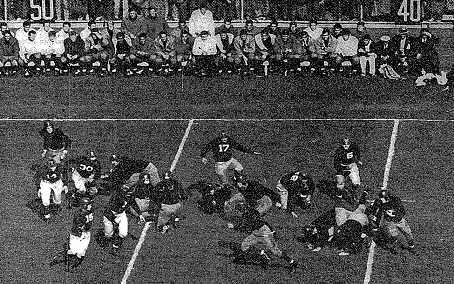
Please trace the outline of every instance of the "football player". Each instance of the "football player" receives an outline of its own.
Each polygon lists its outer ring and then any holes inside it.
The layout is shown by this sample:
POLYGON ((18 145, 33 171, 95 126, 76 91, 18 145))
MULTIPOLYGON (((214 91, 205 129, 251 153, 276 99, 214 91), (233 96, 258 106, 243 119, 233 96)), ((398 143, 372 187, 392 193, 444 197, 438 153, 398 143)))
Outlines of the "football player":
POLYGON ((43 144, 43 151, 41 155, 43 158, 46 157, 53 159, 57 163, 61 163, 67 154, 69 149, 71 145, 71 139, 60 129, 55 127, 51 121, 47 120, 43 124, 43 128, 39 132, 40 136, 42 136, 44 141, 43 144))
POLYGON ((68 202, 68 206, 71 207, 71 206, 78 207, 79 201, 84 197, 89 197, 92 201, 98 192, 96 184, 96 180, 100 177, 101 171, 101 165, 94 152, 95 151, 88 151, 87 156, 82 156, 75 159, 70 159, 69 164, 71 168, 72 174, 71 176, 72 182, 70 185, 70 189, 72 202, 68 202))
POLYGON ((342 141, 342 145, 337 148, 335 152, 334 160, 334 164, 336 171, 337 187, 340 192, 345 192, 345 178, 348 177, 351 179, 352 184, 352 188, 350 192, 350 196, 356 199, 361 195, 358 191, 360 184, 360 178, 359 174, 358 165, 362 165, 359 147, 355 144, 351 142, 349 138, 343 138, 342 141))
POLYGON ((107 205, 105 209, 103 218, 104 228, 104 235, 107 242, 112 244, 110 253, 115 255, 121 247, 125 238, 127 237, 128 233, 128 220, 126 212, 133 205, 135 212, 140 212, 136 204, 131 199, 131 193, 130 189, 126 186, 122 186, 121 189, 117 189, 111 196, 107 205))
POLYGON ((157 168, 150 162, 142 160, 137 159, 133 159, 125 156, 119 156, 115 154, 111 156, 111 161, 112 167, 108 173, 101 175, 101 179, 107 183, 107 189, 110 190, 118 188, 124 185, 131 187, 139 181, 139 177, 141 173, 150 173, 151 183, 154 187, 160 180, 157 168))
POLYGON ((271 208, 274 203, 280 206, 280 200, 279 195, 275 192, 256 181, 250 180, 242 173, 236 172, 234 176, 235 187, 238 189, 239 193, 232 196, 225 204, 227 212, 231 210, 236 204, 245 202, 249 206, 255 209, 261 214, 263 214, 271 208))
POLYGON ((188 196, 182 187, 181 183, 172 177, 172 173, 168 171, 163 174, 163 180, 156 185, 156 189, 159 212, 157 223, 157 230, 164 234, 171 227, 168 225, 172 225, 176 228, 178 226, 179 219, 178 214, 182 207, 182 201, 186 200, 188 196))
POLYGON ((210 183, 205 181, 200 181, 194 186, 197 190, 203 197, 197 201, 197 203, 201 211, 207 214, 212 214, 216 212, 222 214, 224 211, 224 205, 226 201, 230 198, 232 190, 230 185, 222 185, 214 183, 210 183))
POLYGON ((382 190, 379 195, 379 196, 368 210, 368 214, 375 231, 377 231, 385 237, 387 247, 393 252, 396 252, 399 247, 411 250, 414 248, 414 238, 411 230, 405 218, 405 209, 400 198, 392 194, 387 190, 382 190))
POLYGON ((294 217, 297 217, 296 213, 292 209, 296 206, 301 206, 302 208, 306 208, 310 206, 312 201, 312 197, 315 190, 315 184, 311 176, 299 170, 287 173, 280 178, 278 182, 276 187, 280 196, 280 204, 282 205, 282 209, 289 210, 294 217))
POLYGON ((69 244, 65 244, 65 249, 54 257, 50 264, 51 266, 65 261, 65 270, 71 272, 82 263, 89 245, 91 236, 90 230, 92 226, 93 220, 92 202, 91 202, 90 198, 84 197, 81 201, 81 206, 79 210, 74 213, 73 222, 69 238, 69 244))
POLYGON ((319 251, 328 244, 329 240, 334 234, 334 230, 336 226, 336 217, 335 209, 330 209, 332 210, 327 211, 318 217, 310 223, 310 225, 304 227, 303 235, 300 236, 296 239, 301 242, 306 242, 309 249, 315 252, 319 251))
POLYGON ((61 164, 57 164, 54 160, 49 160, 46 168, 41 171, 40 176, 40 183, 39 187, 38 196, 42 200, 44 218, 46 222, 50 219, 51 215, 50 204, 50 200, 51 196, 52 196, 56 211, 59 212, 61 211, 61 197, 62 191, 67 191, 66 180, 66 173, 64 168, 61 164))
POLYGON ((147 173, 141 173, 139 178, 139 182, 131 188, 132 193, 132 198, 135 202, 139 210, 137 213, 132 206, 131 210, 132 214, 139 218, 139 223, 144 223, 150 221, 155 221, 157 218, 159 210, 158 206, 157 193, 154 187, 151 183, 151 176, 147 173))
POLYGON ((229 223, 228 226, 231 229, 236 229, 250 234, 241 242, 241 250, 235 254, 234 263, 248 263, 248 260, 253 259, 258 254, 262 261, 262 265, 266 268, 269 263, 270 263, 271 259, 264 250, 257 252, 252 249, 253 246, 259 245, 263 246, 274 255, 285 260, 290 264, 289 271, 294 273, 298 266, 298 263, 279 248, 274 236, 275 232, 267 222, 263 220, 259 212, 245 203, 240 203, 234 207, 241 213, 240 221, 236 224, 229 223))
POLYGON ((349 206, 345 207, 337 203, 335 210, 337 227, 334 237, 334 241, 339 251, 338 254, 341 256, 345 256, 350 254, 359 252, 363 246, 365 238, 369 233, 369 219, 365 213, 366 209, 366 200, 367 192, 363 192, 358 205, 353 212, 349 210, 349 206))
POLYGON ((211 150, 213 154, 214 159, 216 163, 215 168, 216 172, 219 177, 221 184, 228 184, 227 170, 233 168, 235 172, 239 172, 243 170, 243 166, 234 158, 232 157, 233 149, 246 153, 250 153, 256 155, 261 155, 261 153, 248 148, 248 147, 242 145, 235 140, 229 136, 223 131, 220 136, 212 140, 202 149, 201 153, 202 163, 206 165, 207 161, 206 154, 211 150))

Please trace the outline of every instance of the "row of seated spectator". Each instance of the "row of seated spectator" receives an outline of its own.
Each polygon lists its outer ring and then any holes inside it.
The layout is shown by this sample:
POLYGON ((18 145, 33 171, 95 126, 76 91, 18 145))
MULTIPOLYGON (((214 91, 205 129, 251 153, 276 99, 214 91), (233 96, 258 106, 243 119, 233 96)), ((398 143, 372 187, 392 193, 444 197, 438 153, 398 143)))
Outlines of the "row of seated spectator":
POLYGON ((59 32, 55 32, 46 21, 38 31, 31 29, 29 21, 24 22, 22 27, 13 35, 6 25, 1 25, 2 35, 0 42, 0 70, 5 74, 23 72, 26 76, 51 71, 57 74, 67 74, 72 70, 74 74, 87 73, 97 73, 104 75, 121 71, 128 76, 137 73, 156 73, 171 74, 176 71, 185 71, 185 74, 196 73, 202 75, 212 75, 220 73, 248 73, 261 74, 265 71, 287 73, 295 72, 325 74, 347 70, 349 74, 357 73, 374 76, 380 67, 387 66, 400 75, 407 73, 418 75, 426 72, 439 73, 439 63, 436 48, 437 39, 426 29, 422 29, 418 38, 411 37, 403 26, 397 35, 391 37, 385 34, 375 41, 365 32, 364 23, 359 23, 357 29, 353 33, 337 24, 332 28, 321 28, 315 20, 310 21, 309 27, 302 29, 294 21, 288 28, 280 29, 276 21, 263 29, 257 29, 252 21, 247 21, 245 26, 237 31, 227 19, 224 24, 216 30, 199 30, 195 27, 188 26, 185 21, 180 21, 177 28, 171 30, 164 27, 158 32, 150 31, 149 26, 133 25, 125 20, 120 30, 115 29, 112 22, 98 24, 94 21, 90 21, 87 27, 79 33, 71 29, 71 24, 67 21, 59 32))

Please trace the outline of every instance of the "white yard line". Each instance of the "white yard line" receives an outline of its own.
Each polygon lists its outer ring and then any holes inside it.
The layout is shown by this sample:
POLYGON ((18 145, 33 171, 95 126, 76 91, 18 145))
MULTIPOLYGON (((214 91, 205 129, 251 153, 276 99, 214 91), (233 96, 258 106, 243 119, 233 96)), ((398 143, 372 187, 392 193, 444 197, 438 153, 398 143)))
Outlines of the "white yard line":
MULTIPOLYGON (((147 232, 150 226, 150 222, 147 222, 144 227, 138 242, 136 246, 133 254, 129 263, 122 279, 121 284, 126 284, 127 280, 131 274, 134 265, 141 248, 142 244, 144 243, 147 232)), ((194 121, 192 118, 189 122, 183 137, 181 141, 177 152, 171 165, 170 170, 170 172, 174 170, 179 159, 181 155, 185 144, 187 140, 194 121)))
MULTIPOLYGON (((399 124, 399 120, 397 118, 394 122, 388 153, 387 161, 385 167, 383 182, 382 189, 387 189, 389 177, 392 161, 395 151, 395 145, 397 138, 398 128, 399 124)), ((368 284, 370 281, 374 259, 375 248, 376 244, 373 240, 369 249, 367 264, 367 267, 364 279, 364 284, 368 284)))

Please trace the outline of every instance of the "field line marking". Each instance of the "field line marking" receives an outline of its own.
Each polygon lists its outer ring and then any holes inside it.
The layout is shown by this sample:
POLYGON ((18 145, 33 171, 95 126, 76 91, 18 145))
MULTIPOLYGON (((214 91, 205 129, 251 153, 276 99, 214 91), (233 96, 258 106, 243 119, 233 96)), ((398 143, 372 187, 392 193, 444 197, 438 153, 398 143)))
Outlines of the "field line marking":
POLYGON ((450 123, 454 122, 454 119, 449 120, 437 119, 420 119, 416 118, 410 119, 378 118, 374 118, 370 119, 366 118, 299 118, 272 119, 264 118, 196 118, 192 119, 186 118, 82 118, 78 119, 74 118, 0 118, 0 122, 27 122, 53 120, 51 121, 76 122, 84 122, 107 121, 122 121, 129 122, 140 121, 185 121, 189 120, 198 121, 220 121, 233 122, 237 121, 246 122, 267 122, 265 121, 274 122, 299 121, 371 121, 375 121, 379 122, 390 121, 394 121, 398 120, 404 122, 439 122, 450 123))
MULTIPOLYGON (((389 146, 388 155, 385 167, 383 182, 382 189, 386 190, 387 189, 389 177, 392 161, 395 151, 395 145, 397 138, 398 128, 399 124, 399 120, 397 118, 394 123, 389 146)), ((367 263, 367 267, 364 279, 364 284, 368 284, 370 281, 374 259, 375 247, 376 245, 374 241, 372 240, 369 250, 367 263)))
MULTIPOLYGON (((140 251, 142 244, 144 243, 147 232, 150 226, 150 222, 147 222, 144 227, 138 242, 134 250, 134 252, 128 265, 124 275, 122 279, 121 284, 126 284, 127 280, 129 277, 133 269, 134 264, 140 251)), ((187 140, 194 121, 192 118, 189 122, 183 137, 181 141, 177 152, 171 165, 170 170, 170 172, 174 170, 179 159, 181 155, 185 144, 187 140)))

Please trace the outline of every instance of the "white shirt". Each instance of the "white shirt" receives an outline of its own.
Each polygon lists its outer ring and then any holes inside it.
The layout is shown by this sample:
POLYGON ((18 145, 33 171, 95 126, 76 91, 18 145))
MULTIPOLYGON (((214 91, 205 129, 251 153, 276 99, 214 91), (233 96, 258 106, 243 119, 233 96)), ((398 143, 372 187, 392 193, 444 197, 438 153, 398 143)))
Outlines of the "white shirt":
MULTIPOLYGON (((15 38, 18 40, 19 44, 20 44, 24 42, 28 39, 28 32, 27 32, 22 28, 21 28, 16 31, 15 38)), ((31 29, 29 31, 34 29, 29 28, 31 29)))
POLYGON ((90 35, 91 34, 91 30, 87 27, 85 29, 80 32, 80 36, 83 41, 85 41, 90 35))
POLYGON ((50 27, 48 31, 44 30, 44 27, 42 27, 38 30, 37 30, 35 42, 36 41, 40 43, 43 43, 49 40, 48 32, 49 33, 51 31, 55 31, 51 28, 50 27))
POLYGON ((57 40, 62 42, 66 39, 69 38, 69 33, 71 30, 67 32, 64 31, 63 28, 61 30, 57 32, 56 37, 57 35, 57 40))
POLYGON ((41 53, 40 45, 36 40, 36 38, 34 41, 30 41, 28 38, 26 41, 24 41, 20 50, 20 57, 25 60, 27 59, 26 56, 27 55, 37 54, 41 53))
POLYGON ((204 54, 209 55, 216 55, 217 53, 217 46, 215 37, 211 36, 208 36, 206 40, 202 40, 202 38, 201 37, 197 37, 194 41, 193 50, 193 54, 196 55, 200 55, 204 54))
POLYGON ((318 39, 322 34, 323 30, 323 28, 317 26, 315 29, 316 30, 313 30, 309 27, 303 30, 306 31, 308 33, 309 37, 313 39, 314 40, 318 39))
POLYGON ((350 36, 348 40, 344 40, 342 36, 338 39, 337 43, 336 52, 337 53, 343 56, 353 56, 357 55, 358 47, 358 39, 354 36, 350 35, 350 36))
POLYGON ((56 54, 60 55, 64 53, 64 51, 65 51, 63 42, 56 39, 53 42, 49 40, 47 42, 43 42, 40 47, 41 49, 41 53, 45 54, 46 55, 52 54, 56 54))
POLYGON ((194 37, 196 37, 196 34, 200 34, 200 32, 205 30, 209 32, 211 36, 215 36, 215 27, 212 12, 208 10, 206 10, 205 15, 201 13, 200 9, 196 9, 198 10, 193 11, 189 20, 188 26, 189 30, 189 33, 194 37))

